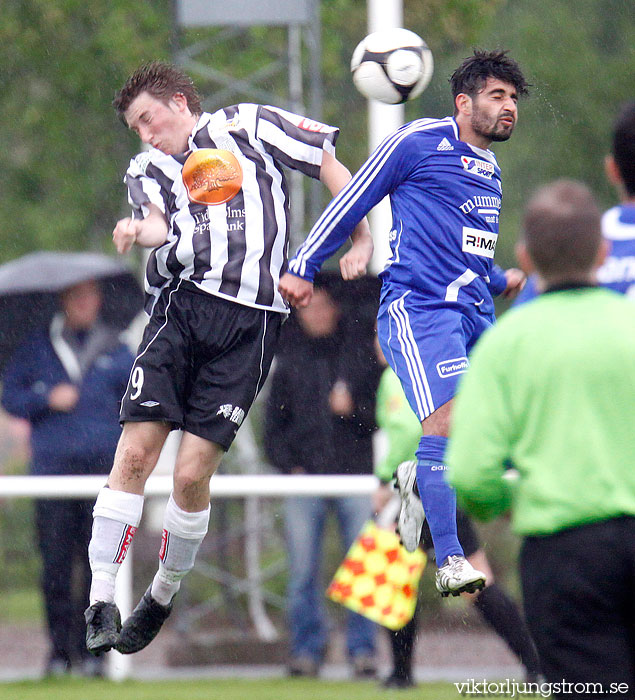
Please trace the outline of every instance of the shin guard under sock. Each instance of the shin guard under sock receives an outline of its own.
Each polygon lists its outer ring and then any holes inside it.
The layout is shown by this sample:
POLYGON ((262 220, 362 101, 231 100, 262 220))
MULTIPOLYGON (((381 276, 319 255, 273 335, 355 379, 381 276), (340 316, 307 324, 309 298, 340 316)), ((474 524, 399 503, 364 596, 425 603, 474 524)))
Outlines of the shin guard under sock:
POLYGON ((180 587, 182 580, 193 567, 197 552, 207 532, 210 512, 209 505, 206 510, 192 513, 182 510, 171 495, 165 510, 161 547, 159 555, 159 568, 152 583, 151 594, 154 600, 163 605, 168 605, 180 587))
POLYGON ((141 518, 144 500, 143 496, 104 487, 99 492, 93 511, 93 522, 92 535, 88 550, 89 560, 92 573, 92 580, 90 594, 90 604, 98 601, 113 602, 114 596, 116 574, 125 557, 141 518))
POLYGON ((444 476, 446 468, 443 460, 448 438, 434 435, 422 437, 416 452, 417 460, 417 485, 434 545, 437 566, 441 566, 447 557, 451 555, 463 555, 463 551, 457 537, 456 514, 456 497, 454 491, 447 483, 444 476))

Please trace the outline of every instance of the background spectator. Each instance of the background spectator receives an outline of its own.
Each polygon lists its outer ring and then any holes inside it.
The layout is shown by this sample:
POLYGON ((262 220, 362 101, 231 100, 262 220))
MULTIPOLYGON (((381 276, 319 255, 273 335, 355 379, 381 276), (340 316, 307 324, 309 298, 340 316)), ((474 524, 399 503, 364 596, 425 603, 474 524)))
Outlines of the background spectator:
MULTIPOLYGON (((265 420, 265 445, 268 458, 279 471, 289 474, 371 474, 373 467, 372 439, 378 370, 372 347, 372 323, 354 323, 343 314, 337 290, 325 283, 327 275, 318 282, 311 305, 296 312, 283 329, 282 350, 278 356, 273 373, 265 420)), ((326 652, 328 632, 324 599, 324 585, 320 574, 324 528, 329 511, 333 511, 337 517, 343 548, 348 550, 366 521, 372 517, 371 499, 366 496, 349 496, 340 498, 292 497, 285 499, 284 512, 289 561, 288 607, 290 631, 289 675, 317 675, 326 652)), ((375 624, 360 615, 348 613, 347 651, 356 676, 374 676, 375 624)), ((341 293, 353 293, 350 281, 341 293)))
MULTIPOLYGON (((125 390, 132 361, 132 354, 119 339, 119 331, 104 325, 98 320, 102 299, 100 288, 95 281, 86 281, 66 289, 60 294, 61 312, 54 317, 50 326, 28 338, 16 352, 5 371, 2 404, 11 415, 28 420, 31 427, 31 473, 40 475, 81 474, 107 474, 120 432, 118 420, 119 402, 125 390)), ((87 550, 91 532, 93 499, 37 499, 35 505, 37 536, 42 559, 42 585, 51 649, 46 669, 47 675, 59 675, 74 670, 84 675, 102 675, 101 660, 93 658, 85 648, 83 611, 87 605, 90 580, 87 550)))
MULTIPOLYGON (((635 299, 635 100, 625 104, 617 117, 613 130, 611 152, 605 159, 605 170, 607 178, 619 195, 620 203, 607 210, 602 217, 602 232, 605 239, 610 243, 611 251, 597 273, 598 280, 601 285, 635 299)), ((537 287, 538 277, 535 273, 528 278, 526 286, 513 303, 517 305, 533 299, 540 291, 537 287)))

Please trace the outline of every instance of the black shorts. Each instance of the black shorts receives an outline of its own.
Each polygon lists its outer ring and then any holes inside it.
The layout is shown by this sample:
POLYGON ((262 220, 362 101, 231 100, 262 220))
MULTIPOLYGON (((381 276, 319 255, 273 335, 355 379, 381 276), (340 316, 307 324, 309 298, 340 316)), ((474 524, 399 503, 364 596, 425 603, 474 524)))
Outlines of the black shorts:
POLYGON ((182 282, 162 294, 146 327, 122 402, 120 422, 162 421, 214 442, 228 449, 253 402, 264 383, 270 368, 284 315, 278 312, 256 309, 203 292, 190 283, 182 282))
POLYGON ((548 682, 562 684, 563 680, 570 683, 589 684, 576 692, 553 693, 554 698, 635 698, 635 604, 633 600, 635 585, 635 517, 624 516, 581 525, 543 536, 524 537, 519 559, 525 614, 530 631, 539 652, 543 672, 548 682), (611 685, 624 684, 622 693, 611 693, 611 685), (604 692, 595 684, 602 684, 604 692))
MULTIPOLYGON (((470 556, 480 549, 480 542, 475 528, 471 520, 461 509, 457 508, 457 536, 466 557, 470 556)), ((428 553, 434 550, 433 543, 427 520, 425 520, 422 530, 421 543, 421 548, 428 553)))

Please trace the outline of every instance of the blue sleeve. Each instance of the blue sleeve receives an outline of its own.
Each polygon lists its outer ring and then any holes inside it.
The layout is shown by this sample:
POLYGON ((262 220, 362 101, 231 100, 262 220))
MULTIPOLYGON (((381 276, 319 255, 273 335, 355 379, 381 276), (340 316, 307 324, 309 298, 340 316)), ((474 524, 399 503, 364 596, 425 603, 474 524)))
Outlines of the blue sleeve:
POLYGON ((489 287, 492 296, 497 296, 504 292, 507 286, 507 280, 504 272, 500 266, 494 264, 489 275, 490 278, 489 287))
POLYGON ((348 238, 359 221, 378 203, 389 194, 406 178, 412 167, 414 149, 403 132, 406 127, 401 129, 386 138, 349 182, 331 202, 289 263, 289 272, 309 281, 313 281, 323 262, 339 249, 348 238))
POLYGON ((536 275, 530 275, 527 280, 524 288, 516 298, 511 306, 521 305, 533 299, 538 296, 538 292, 536 284, 536 275))
POLYGON ((6 369, 3 378, 2 405, 9 414, 32 421, 43 415, 49 411, 48 396, 51 387, 34 374, 34 370, 41 372, 41 360, 38 356, 35 345, 29 344, 19 349, 15 354, 6 369))

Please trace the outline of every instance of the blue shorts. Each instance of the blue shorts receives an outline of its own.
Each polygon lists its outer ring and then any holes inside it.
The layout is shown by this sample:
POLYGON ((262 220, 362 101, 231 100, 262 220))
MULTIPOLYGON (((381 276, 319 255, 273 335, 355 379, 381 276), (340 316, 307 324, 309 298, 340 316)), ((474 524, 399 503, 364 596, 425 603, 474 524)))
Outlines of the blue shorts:
POLYGON ((474 306, 431 301, 419 297, 415 291, 389 291, 383 295, 378 313, 377 328, 379 342, 388 363, 399 378, 411 407, 422 421, 454 396, 460 376, 469 368, 468 355, 481 334, 495 323, 494 314, 483 314, 474 306))

